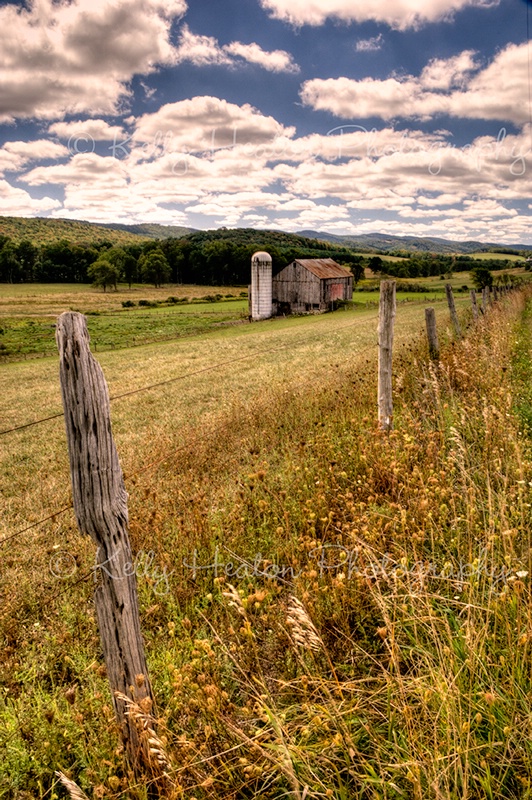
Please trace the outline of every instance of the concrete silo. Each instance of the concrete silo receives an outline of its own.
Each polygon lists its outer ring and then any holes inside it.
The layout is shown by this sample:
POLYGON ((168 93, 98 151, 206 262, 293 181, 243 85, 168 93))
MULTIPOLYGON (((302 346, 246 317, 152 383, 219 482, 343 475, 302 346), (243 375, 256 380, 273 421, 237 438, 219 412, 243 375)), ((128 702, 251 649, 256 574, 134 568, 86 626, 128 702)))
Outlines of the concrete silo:
POLYGON ((251 293, 250 312, 252 321, 270 318, 272 315, 272 257, 266 252, 260 251, 253 254, 251 261, 251 293))

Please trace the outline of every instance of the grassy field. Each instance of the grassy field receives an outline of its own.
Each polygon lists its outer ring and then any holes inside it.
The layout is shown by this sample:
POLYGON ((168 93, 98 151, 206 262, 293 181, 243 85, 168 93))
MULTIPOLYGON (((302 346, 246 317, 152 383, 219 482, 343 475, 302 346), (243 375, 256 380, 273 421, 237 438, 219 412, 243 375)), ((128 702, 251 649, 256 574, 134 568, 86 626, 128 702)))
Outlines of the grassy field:
POLYGON ((96 350, 119 348, 197 334, 214 327, 240 321, 247 316, 247 292, 240 287, 167 286, 161 289, 145 286, 121 287, 119 292, 103 292, 84 285, 23 284, 7 285, 0 285, 0 356, 13 360, 55 353, 55 318, 65 310, 75 310, 88 315, 88 322, 92 343, 96 350), (211 302, 215 296, 220 296, 220 302, 211 302), (135 304, 125 308, 124 303, 135 304), (167 298, 173 298, 174 302, 169 303, 167 298))
POLYGON ((476 253, 471 253, 470 257, 481 260, 492 259, 497 259, 511 261, 523 262, 525 258, 525 254, 521 255, 510 254, 490 252, 478 252, 476 253))
MULTIPOLYGON (((4 285, 0 286, 0 359, 12 361, 55 354, 55 318, 65 310, 75 310, 87 315, 92 345, 96 351, 121 348, 197 335, 219 327, 223 327, 245 321, 248 313, 247 291, 239 287, 172 286, 156 289, 142 285, 105 293, 85 285, 22 284, 4 285), (218 302, 212 302, 213 298, 221 296, 218 302), (168 303, 169 298, 180 301, 168 303), (135 304, 125 308, 124 303, 135 304)), ((423 303, 441 302, 444 294, 444 282, 434 278, 408 282, 425 287, 425 292, 401 291, 401 282, 398 283, 397 301, 401 304, 406 302, 423 303)), ((378 279, 361 281, 353 297, 354 307, 361 309, 377 308, 378 304, 378 279)), ((458 291, 469 275, 453 276, 451 282, 458 291)))
MULTIPOLYGON (((0 668, 0 798, 8 800, 67 797, 53 771, 61 769, 92 798, 145 800, 158 787, 160 797, 211 800, 294 797, 357 800, 524 798, 531 793, 529 576, 532 468, 529 439, 532 416, 531 305, 519 294, 505 300, 460 343, 452 343, 444 303, 435 304, 443 349, 441 365, 430 365, 423 337, 423 303, 400 303, 396 319, 395 432, 385 437, 375 426, 376 311, 370 308, 221 328, 191 338, 98 354, 113 396, 172 379, 176 381, 112 401, 113 426, 129 492, 131 538, 137 559, 142 625, 159 716, 157 748, 167 757, 166 778, 155 760, 146 766, 146 781, 135 782, 124 764, 102 663, 92 604, 94 549, 67 512, 4 543, 0 623, 5 648, 0 668)), ((2 507, 0 539, 69 504, 69 482, 63 424, 60 418, 3 436, 0 460, 2 507)), ((4 429, 60 412, 57 357, 2 365, 0 416, 4 429)), ((465 296, 458 298, 464 323, 469 322, 465 296)))

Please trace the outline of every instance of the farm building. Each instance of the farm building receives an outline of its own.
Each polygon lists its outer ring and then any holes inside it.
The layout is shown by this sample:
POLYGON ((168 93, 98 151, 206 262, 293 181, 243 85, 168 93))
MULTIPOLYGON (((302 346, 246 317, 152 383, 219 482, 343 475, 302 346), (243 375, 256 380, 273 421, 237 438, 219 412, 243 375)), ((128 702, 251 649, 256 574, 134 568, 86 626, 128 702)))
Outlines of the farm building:
POLYGON ((332 258, 320 258, 318 259, 297 259, 288 265, 273 277, 273 285, 272 290, 274 313, 298 313, 324 311, 329 309, 335 300, 351 300, 353 291, 353 276, 350 271, 338 264, 332 258))

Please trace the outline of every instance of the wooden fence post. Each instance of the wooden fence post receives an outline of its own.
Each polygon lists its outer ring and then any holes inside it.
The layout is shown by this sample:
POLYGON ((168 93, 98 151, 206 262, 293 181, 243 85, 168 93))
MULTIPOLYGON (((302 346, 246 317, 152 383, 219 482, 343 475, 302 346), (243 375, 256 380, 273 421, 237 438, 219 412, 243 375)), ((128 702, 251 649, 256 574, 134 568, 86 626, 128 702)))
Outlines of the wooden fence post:
POLYGON ((141 633, 135 572, 128 533, 127 497, 117 451, 111 431, 109 393, 102 369, 90 351, 86 318, 77 312, 65 312, 57 321, 56 338, 60 356, 60 378, 69 455, 74 509, 80 531, 90 536, 97 546, 95 576, 99 577, 94 599, 101 642, 116 715, 122 731, 127 756, 135 771, 140 773, 143 757, 142 746, 134 720, 125 713, 124 703, 115 696, 116 690, 138 702, 148 698, 148 702, 143 704, 149 712, 153 702, 141 633))
POLYGON ((439 358, 439 345, 436 322, 435 310, 431 307, 426 307, 425 312, 426 327, 429 350, 429 354, 432 359, 437 361, 439 358))
POLYGON ((451 284, 447 283, 445 286, 448 305, 455 333, 458 338, 462 338, 462 333, 456 310, 451 284))
POLYGON ((485 315, 487 313, 489 302, 489 288, 488 286, 484 286, 482 290, 482 311, 485 315))
POLYGON ((393 343, 394 333, 394 322, 396 311, 396 282, 385 280, 380 282, 379 318, 378 335, 379 350, 378 363, 378 416, 380 428, 389 432, 393 426, 392 374, 393 343))
POLYGON ((470 295, 473 317, 473 319, 476 320, 478 319, 479 313, 477 301, 476 296, 476 291, 472 288, 470 291, 470 295))

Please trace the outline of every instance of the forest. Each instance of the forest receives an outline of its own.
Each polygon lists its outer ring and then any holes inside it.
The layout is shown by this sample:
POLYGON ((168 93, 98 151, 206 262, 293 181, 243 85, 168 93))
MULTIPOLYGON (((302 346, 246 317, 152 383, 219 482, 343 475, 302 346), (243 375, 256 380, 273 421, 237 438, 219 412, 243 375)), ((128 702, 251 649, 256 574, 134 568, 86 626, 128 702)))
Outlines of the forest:
POLYGON ((27 239, 16 241, 6 235, 0 236, 0 282, 7 283, 94 283, 105 288, 116 287, 119 282, 152 284, 158 286, 167 283, 177 283, 212 285, 248 285, 251 255, 257 250, 266 249, 272 255, 274 271, 278 271, 295 258, 331 258, 352 269, 356 282, 363 276, 363 259, 348 248, 281 232, 249 229, 222 230, 195 232, 179 238, 172 237, 161 240, 143 240, 118 246, 105 239, 88 243, 74 243, 67 239, 37 244, 27 239))

